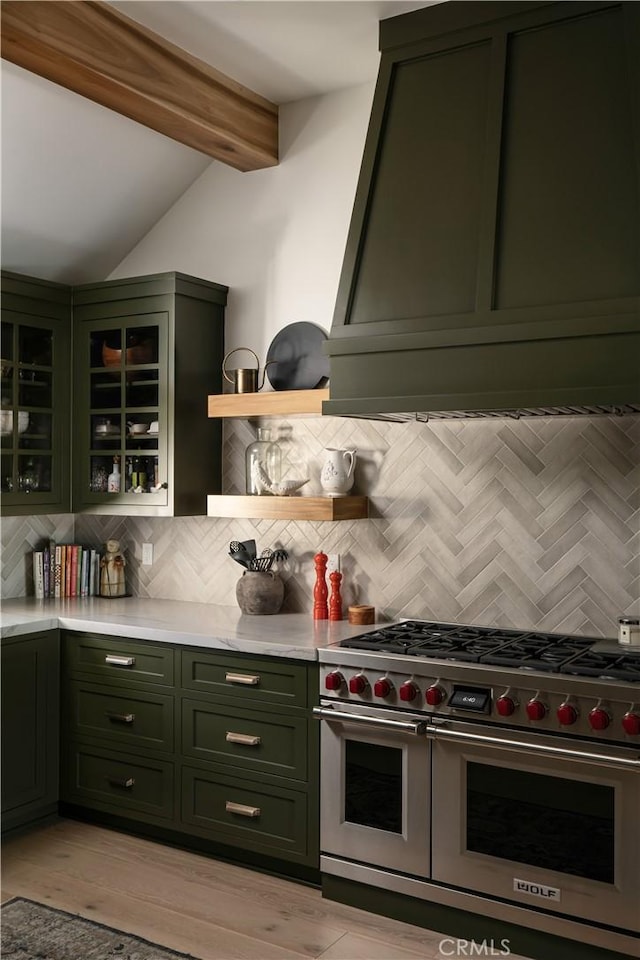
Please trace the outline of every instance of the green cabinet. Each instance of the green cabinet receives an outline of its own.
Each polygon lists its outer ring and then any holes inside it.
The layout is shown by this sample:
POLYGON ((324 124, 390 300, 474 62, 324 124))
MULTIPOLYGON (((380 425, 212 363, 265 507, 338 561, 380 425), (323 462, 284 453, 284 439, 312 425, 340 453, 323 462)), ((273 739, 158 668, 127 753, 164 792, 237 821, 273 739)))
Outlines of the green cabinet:
POLYGON ((221 426, 207 414, 207 395, 221 389, 224 348, 224 311, 228 288, 178 273, 169 273, 74 287, 74 380, 76 392, 74 431, 75 443, 73 489, 74 512, 163 516, 206 515, 206 494, 221 490, 221 426))
POLYGON ((62 654, 62 730, 61 799, 65 802, 159 826, 173 827, 177 817, 175 794, 176 757, 175 708, 175 679, 176 653, 173 647, 122 638, 108 638, 86 634, 64 633, 62 654))
POLYGON ((57 812, 58 790, 59 725, 59 631, 49 631, 25 637, 3 638, 1 646, 1 674, 2 696, 1 705, 2 773, 1 780, 2 802, 2 832, 7 831, 57 812))
POLYGON ((195 834, 227 845, 317 868, 319 855, 318 798, 318 728, 311 715, 311 707, 317 700, 317 672, 315 665, 281 659, 186 648, 181 649, 182 817, 195 834))
POLYGON ((640 353, 640 137, 640 10, 636 3, 576 2, 444 3, 381 22, 382 59, 328 348, 331 358, 331 400, 323 406, 324 413, 393 413, 544 408, 632 407, 640 405, 637 357, 640 353))
POLYGON ((1 277, 2 334, 1 339, 0 486, 3 514, 12 515, 67 512, 70 508, 70 456, 69 444, 71 291, 69 287, 3 271, 1 277))
POLYGON ((311 707, 317 700, 317 670, 315 664, 93 635, 67 633, 63 635, 63 741, 61 800, 75 809, 85 809, 172 831, 178 838, 207 840, 217 849, 284 869, 318 869, 318 726, 311 717, 311 707))

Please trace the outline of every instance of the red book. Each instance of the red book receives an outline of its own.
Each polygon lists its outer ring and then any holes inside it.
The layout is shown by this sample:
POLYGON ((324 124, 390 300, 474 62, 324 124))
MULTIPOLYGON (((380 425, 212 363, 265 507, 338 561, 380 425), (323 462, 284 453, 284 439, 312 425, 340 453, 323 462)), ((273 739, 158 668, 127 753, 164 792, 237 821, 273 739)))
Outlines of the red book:
POLYGON ((69 586, 67 596, 74 597, 77 595, 78 554, 78 545, 71 545, 70 549, 71 553, 71 561, 69 565, 69 586))
POLYGON ((65 598, 67 595, 67 579, 66 575, 67 567, 67 545, 62 544, 61 549, 60 578, 61 588, 60 594, 61 598, 65 598))

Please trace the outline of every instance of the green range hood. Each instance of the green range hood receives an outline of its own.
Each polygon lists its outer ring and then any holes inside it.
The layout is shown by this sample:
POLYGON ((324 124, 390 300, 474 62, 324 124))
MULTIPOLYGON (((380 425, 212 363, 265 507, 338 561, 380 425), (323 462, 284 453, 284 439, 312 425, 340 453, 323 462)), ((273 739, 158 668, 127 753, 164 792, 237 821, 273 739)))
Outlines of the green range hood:
POLYGON ((637 413, 640 407, 640 4, 591 2, 526 3, 455 0, 381 22, 381 64, 327 352, 331 360, 330 396, 323 413, 393 419, 471 416, 514 416, 637 413))

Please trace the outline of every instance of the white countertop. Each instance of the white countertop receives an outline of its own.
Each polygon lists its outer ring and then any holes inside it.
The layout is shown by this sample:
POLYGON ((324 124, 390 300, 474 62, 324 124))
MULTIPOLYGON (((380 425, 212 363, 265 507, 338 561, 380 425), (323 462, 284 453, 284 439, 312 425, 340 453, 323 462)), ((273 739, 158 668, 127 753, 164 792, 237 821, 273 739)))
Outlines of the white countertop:
POLYGON ((197 646, 206 648, 314 661, 319 648, 371 630, 374 626, 353 626, 344 621, 314 621, 311 614, 280 614, 268 616, 250 616, 242 614, 238 607, 167 600, 129 598, 109 600, 97 598, 55 600, 37 600, 32 597, 4 601, 1 610, 1 637, 8 638, 60 627, 72 631, 98 633, 102 635, 197 646))

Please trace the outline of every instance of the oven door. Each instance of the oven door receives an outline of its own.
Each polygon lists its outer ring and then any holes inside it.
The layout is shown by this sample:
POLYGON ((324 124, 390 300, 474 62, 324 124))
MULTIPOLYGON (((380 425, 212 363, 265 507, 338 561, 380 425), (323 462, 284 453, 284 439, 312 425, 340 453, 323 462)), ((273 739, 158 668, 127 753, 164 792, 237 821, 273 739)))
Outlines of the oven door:
POLYGON ((324 700, 313 711, 321 721, 321 849, 323 853, 383 868, 424 877, 428 876, 429 866, 430 780, 430 745, 426 738, 424 718, 351 704, 337 704, 324 700))
POLYGON ((638 892, 640 885, 640 766, 637 750, 543 736, 529 737, 526 732, 505 731, 445 720, 433 730, 433 837, 432 864, 434 880, 569 916, 635 931, 639 929, 638 892))

